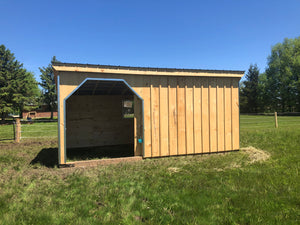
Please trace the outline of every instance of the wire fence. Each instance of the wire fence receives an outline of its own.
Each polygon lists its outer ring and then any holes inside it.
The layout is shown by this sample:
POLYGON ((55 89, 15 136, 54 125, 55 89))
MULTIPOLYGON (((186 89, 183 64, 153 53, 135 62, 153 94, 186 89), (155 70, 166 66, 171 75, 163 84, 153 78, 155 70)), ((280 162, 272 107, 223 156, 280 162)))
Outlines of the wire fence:
MULTIPOLYGON (((25 120, 21 120, 20 139, 21 141, 25 139, 48 139, 57 138, 58 134, 57 124, 57 120, 35 120, 29 121, 25 120)), ((252 129, 271 128, 275 128, 275 120, 274 115, 240 115, 240 129, 252 129)), ((11 119, 0 125, 0 141, 11 140, 15 140, 16 136, 16 122, 11 119)), ((291 128, 295 126, 300 126, 300 116, 292 116, 278 116, 278 126, 285 128, 291 128)))
MULTIPOLYGON (((276 127, 276 123, 275 114, 273 113, 274 114, 262 115, 253 114, 249 115, 241 115, 240 118, 240 128, 243 129, 255 129, 268 128, 272 128, 276 127)), ((300 126, 300 117, 299 115, 295 113, 291 114, 287 113, 282 113, 277 116, 277 120, 278 128, 292 128, 298 126, 300 126)))
POLYGON ((15 130, 14 121, 6 121, 5 123, 0 125, 0 141, 10 140, 14 140, 15 138, 15 130))
POLYGON ((16 121, 8 121, 4 124, 0 125, 0 141, 10 140, 14 140, 16 137, 18 131, 20 136, 20 140, 25 139, 40 139, 40 138, 44 139, 48 138, 52 139, 53 138, 57 138, 58 131, 57 126, 57 120, 35 120, 29 121, 25 120, 21 120, 20 123, 20 132, 16 127, 16 121))
POLYGON ((27 139, 50 138, 57 138, 57 132, 58 134, 57 127, 57 121, 55 120, 39 120, 35 121, 21 121, 21 140, 23 139, 27 139))

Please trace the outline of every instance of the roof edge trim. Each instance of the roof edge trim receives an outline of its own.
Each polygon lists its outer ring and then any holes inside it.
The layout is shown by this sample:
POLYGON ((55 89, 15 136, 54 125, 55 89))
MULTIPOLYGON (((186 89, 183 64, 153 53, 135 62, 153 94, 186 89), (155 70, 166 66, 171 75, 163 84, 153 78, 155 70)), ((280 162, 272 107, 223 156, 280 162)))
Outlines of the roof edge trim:
POLYGON ((246 71, 230 70, 215 70, 193 69, 187 69, 165 68, 143 67, 117 66, 105 65, 82 64, 70 63, 57 63, 57 62, 52 65, 53 69, 57 72, 86 72, 95 73, 118 74, 142 75, 151 75, 174 76, 200 76, 223 77, 242 77, 246 71))

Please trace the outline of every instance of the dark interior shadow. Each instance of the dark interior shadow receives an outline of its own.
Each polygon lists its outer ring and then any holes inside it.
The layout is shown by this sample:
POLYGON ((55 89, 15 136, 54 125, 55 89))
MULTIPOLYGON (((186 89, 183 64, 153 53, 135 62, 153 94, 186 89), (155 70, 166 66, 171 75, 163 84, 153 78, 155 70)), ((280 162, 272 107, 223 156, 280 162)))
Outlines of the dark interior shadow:
POLYGON ((75 148, 67 149, 67 160, 77 161, 84 160, 98 159, 105 158, 112 158, 127 157, 134 156, 133 145, 134 144, 129 144, 127 145, 121 145, 105 146, 89 147, 79 148, 75 148))
MULTIPOLYGON (((123 145, 105 146, 93 147, 77 148, 67 149, 67 160, 77 161, 86 160, 98 159, 105 158, 112 158, 129 157, 134 156, 133 143, 128 145, 123 145)), ((32 165, 39 164, 51 168, 58 166, 58 148, 43 148, 37 155, 30 163, 32 165)))
POLYGON ((45 148, 41 150, 37 155, 30 163, 32 165, 36 164, 40 164, 47 167, 53 168, 58 165, 58 148, 45 148))

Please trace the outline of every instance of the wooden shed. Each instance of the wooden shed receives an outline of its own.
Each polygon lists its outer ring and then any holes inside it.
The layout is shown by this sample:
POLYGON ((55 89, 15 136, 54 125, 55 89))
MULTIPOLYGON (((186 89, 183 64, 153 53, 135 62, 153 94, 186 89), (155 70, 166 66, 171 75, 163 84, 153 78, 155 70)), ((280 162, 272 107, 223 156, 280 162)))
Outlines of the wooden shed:
MULTIPOLYGON (((114 146, 131 146, 129 156, 140 156, 145 158, 197 154, 230 151, 239 149, 239 81, 245 71, 186 69, 132 67, 98 65, 61 63, 54 63, 53 67, 57 81, 58 103, 58 115, 59 165, 67 164, 67 149, 83 149, 89 147, 114 146)), ((118 151, 123 152, 122 147, 118 151)))

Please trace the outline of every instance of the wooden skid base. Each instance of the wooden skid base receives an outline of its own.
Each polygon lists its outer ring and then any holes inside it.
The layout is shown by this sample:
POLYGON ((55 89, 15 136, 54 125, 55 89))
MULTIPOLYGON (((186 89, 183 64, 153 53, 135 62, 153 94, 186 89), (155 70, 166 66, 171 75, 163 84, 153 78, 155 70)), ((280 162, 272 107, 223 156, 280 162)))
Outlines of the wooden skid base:
POLYGON ((133 156, 135 157, 131 157, 113 158, 109 159, 91 160, 81 161, 67 162, 66 164, 62 164, 58 166, 61 168, 72 167, 89 167, 101 165, 106 165, 113 164, 130 162, 139 161, 143 159, 141 156, 133 156))

